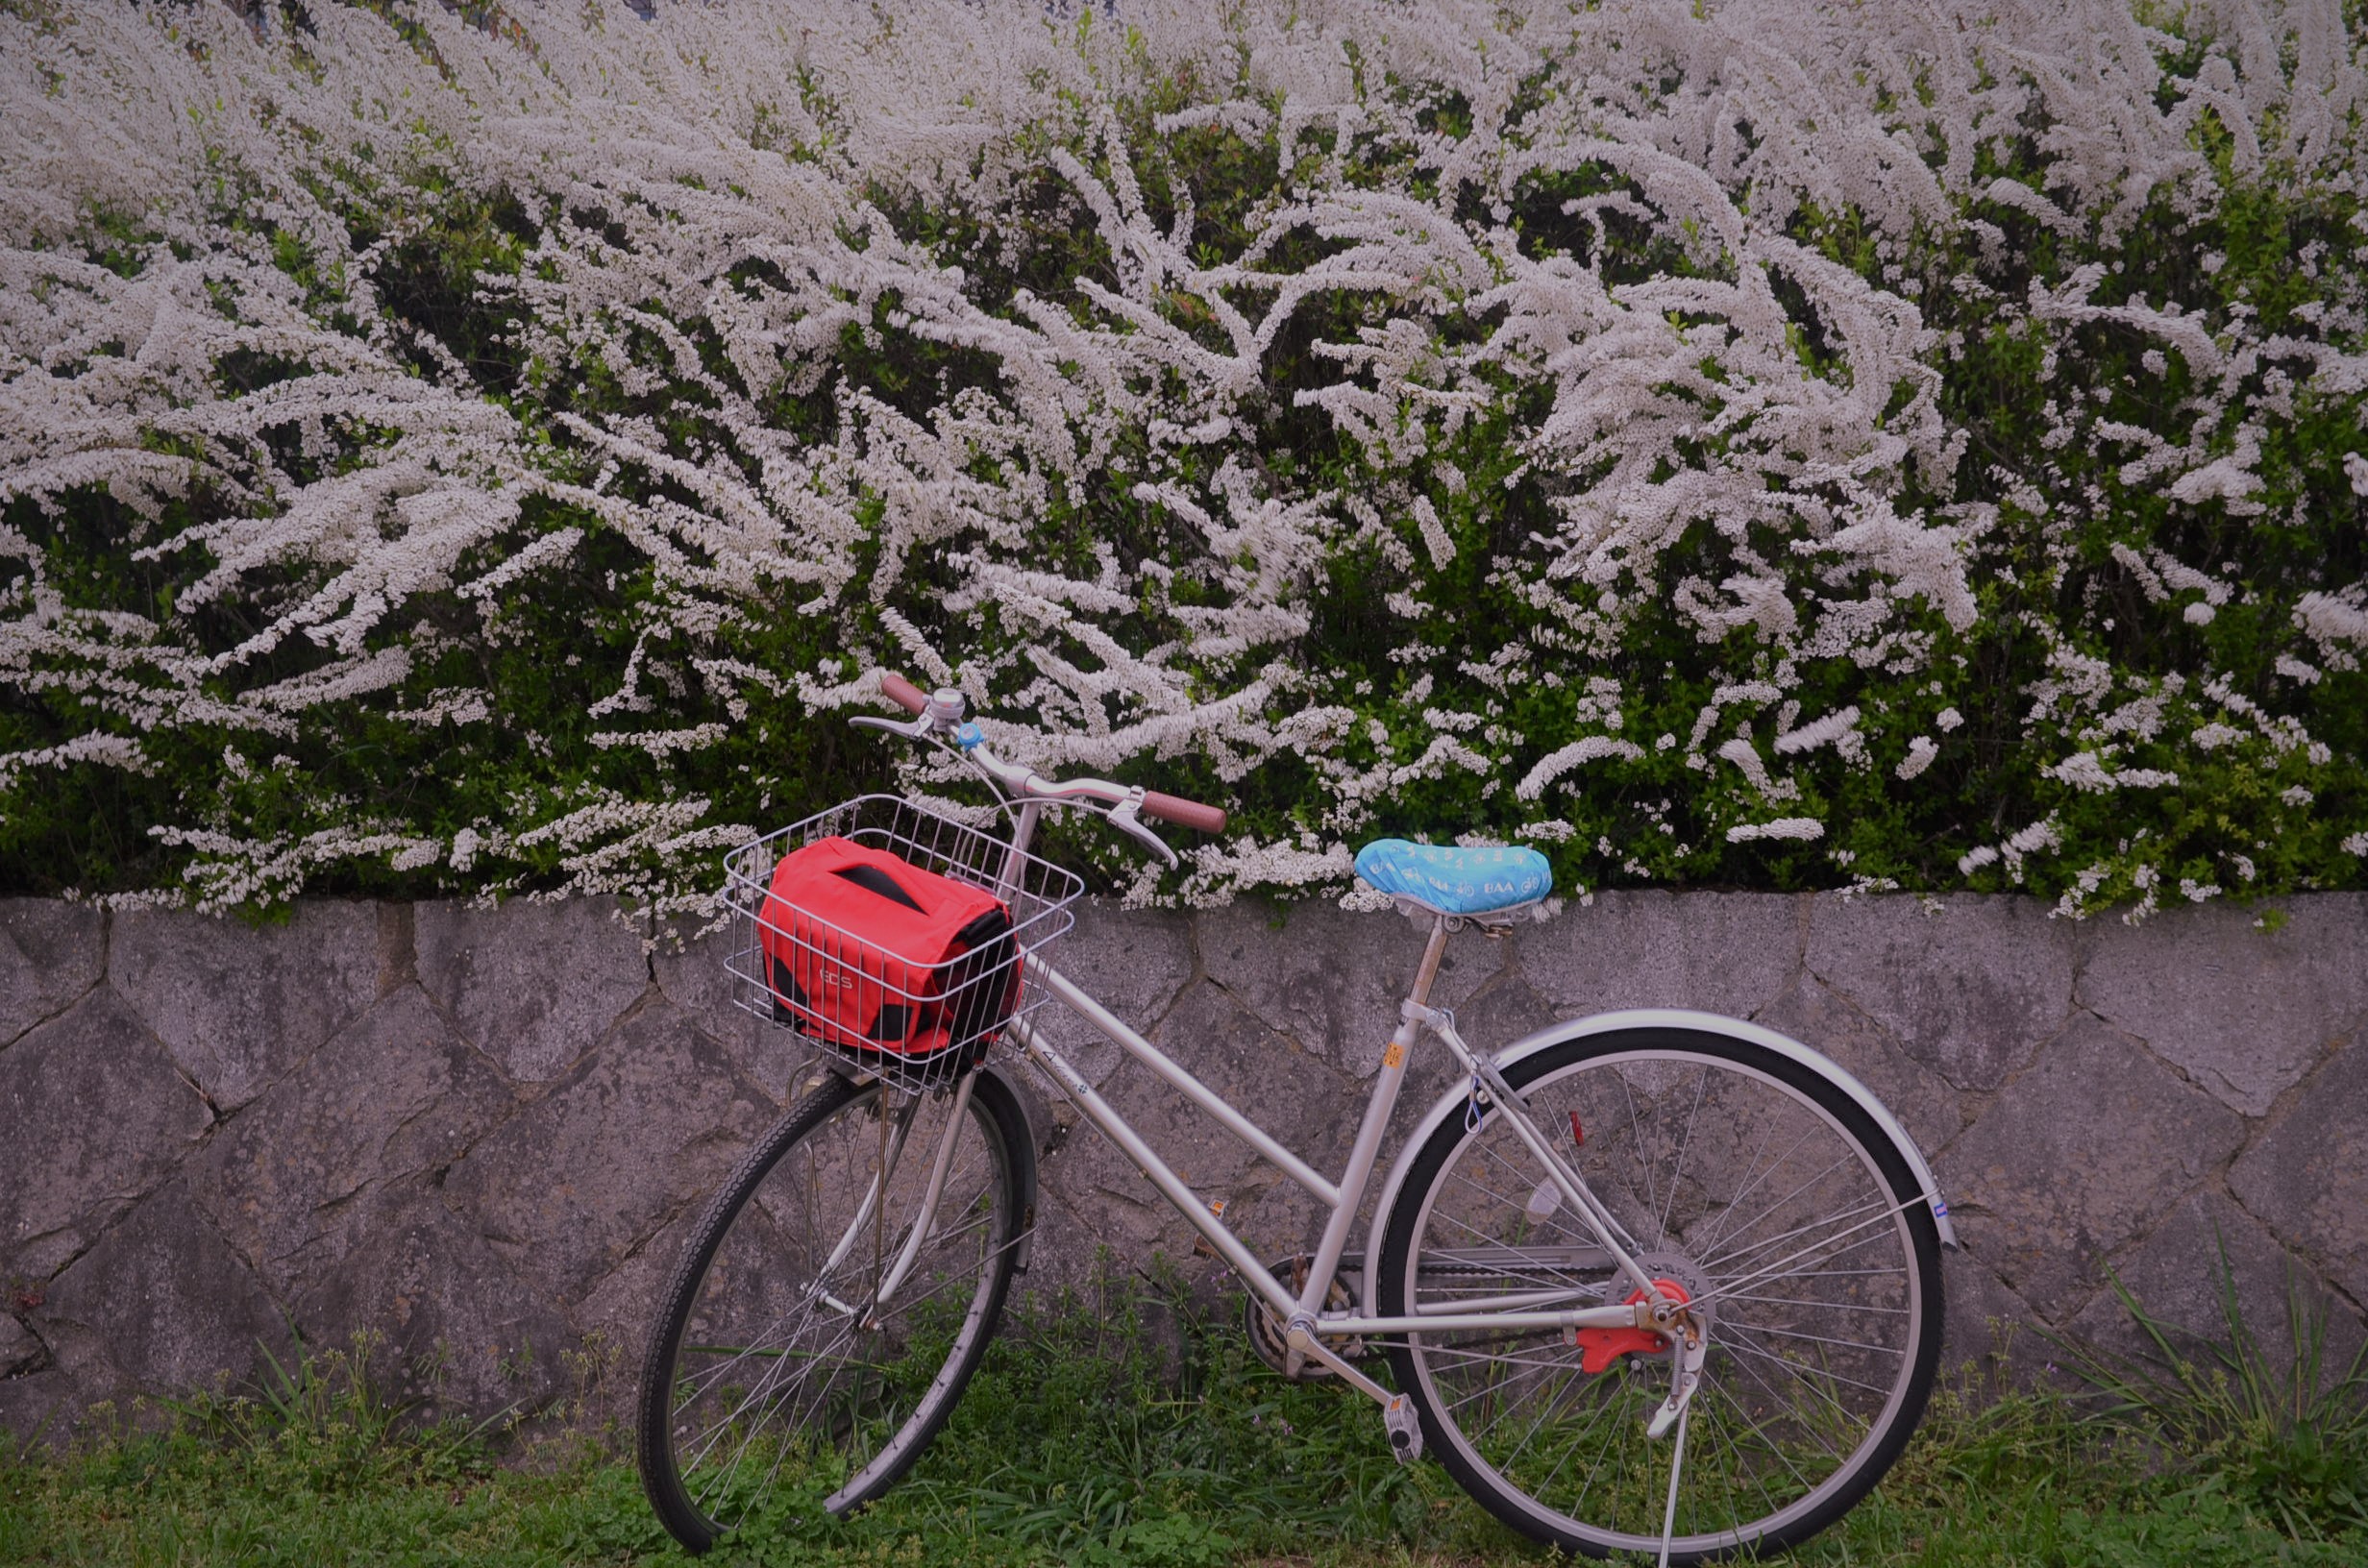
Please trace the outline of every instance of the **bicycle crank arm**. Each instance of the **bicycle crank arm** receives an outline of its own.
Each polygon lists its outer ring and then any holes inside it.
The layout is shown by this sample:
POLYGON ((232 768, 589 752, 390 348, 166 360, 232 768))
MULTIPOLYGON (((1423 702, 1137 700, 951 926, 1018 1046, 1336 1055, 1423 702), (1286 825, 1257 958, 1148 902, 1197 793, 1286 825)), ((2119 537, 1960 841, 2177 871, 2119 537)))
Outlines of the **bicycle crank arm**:
POLYGON ((1324 1344, 1313 1331, 1312 1321, 1301 1315, 1293 1321, 1285 1340, 1289 1354, 1322 1364, 1345 1383, 1382 1406, 1386 1414, 1394 1404, 1401 1401, 1401 1396, 1386 1388, 1324 1344))
POLYGON ((1394 1457, 1402 1464, 1410 1464, 1420 1458, 1423 1445, 1418 1417, 1410 1397, 1387 1389, 1323 1344, 1313 1333, 1304 1315, 1295 1320, 1285 1341, 1292 1356, 1323 1364, 1346 1384, 1381 1405, 1386 1433, 1394 1457))

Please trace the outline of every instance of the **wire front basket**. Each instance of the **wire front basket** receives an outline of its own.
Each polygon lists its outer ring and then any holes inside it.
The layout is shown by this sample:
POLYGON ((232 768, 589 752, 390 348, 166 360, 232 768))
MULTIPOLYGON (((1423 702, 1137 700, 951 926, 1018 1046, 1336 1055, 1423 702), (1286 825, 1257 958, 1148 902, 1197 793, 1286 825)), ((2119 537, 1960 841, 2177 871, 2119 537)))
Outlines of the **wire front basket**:
POLYGON ((976 1061, 1011 1021, 1032 1011, 1043 999, 1027 980, 1023 960, 1071 929, 1083 883, 1075 874, 1010 846, 993 834, 897 796, 859 796, 730 852, 725 860, 731 935, 726 961, 734 1004, 787 1028, 850 1064, 902 1089, 917 1090, 939 1085, 976 1061), (807 908, 772 899, 772 875, 784 855, 834 837, 893 855, 925 871, 986 890, 1001 899, 1010 917, 1009 937, 941 962, 919 962, 807 908), (809 997, 791 976, 792 969, 830 991, 809 997), (856 1027, 856 1014, 867 1019, 893 1020, 893 1028, 856 1027))

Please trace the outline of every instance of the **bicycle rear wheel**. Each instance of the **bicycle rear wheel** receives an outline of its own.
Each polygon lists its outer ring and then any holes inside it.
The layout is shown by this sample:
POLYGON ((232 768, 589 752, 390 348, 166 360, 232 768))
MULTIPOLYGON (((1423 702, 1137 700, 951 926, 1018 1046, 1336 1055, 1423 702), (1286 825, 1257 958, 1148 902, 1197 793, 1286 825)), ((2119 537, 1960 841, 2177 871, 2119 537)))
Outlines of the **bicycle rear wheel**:
POLYGON ((873 1500, 901 1477, 944 1425, 976 1366, 996 1325, 1032 1213, 1035 1168, 1024 1113, 1000 1080, 980 1072, 927 1095, 892 1094, 876 1081, 859 1087, 836 1074, 789 1112, 743 1162, 702 1217, 678 1266, 645 1358, 637 1422, 637 1457, 646 1493, 670 1533, 695 1553, 752 1516, 784 1484, 823 1489, 825 1509, 842 1515, 873 1500))
MULTIPOLYGON (((1706 1360, 1690 1406, 1669 1544, 1672 1562, 1792 1547, 1838 1518, 1872 1487, 1903 1449, 1928 1400, 1941 1346, 1941 1281, 1937 1227, 1905 1161, 1862 1108, 1812 1069, 1753 1042, 1677 1028, 1645 1028, 1590 1037, 1543 1049, 1505 1070, 1538 1128, 1558 1146, 1626 1234, 1620 1238, 1657 1278, 1676 1281, 1708 1317, 1706 1360)), ((1674 1367, 1665 1346, 1619 1353, 1616 1337, 1498 1331, 1411 1334, 1390 1351, 1399 1385, 1416 1399, 1429 1449, 1482 1506, 1533 1539, 1594 1556, 1661 1550, 1675 1443, 1646 1433, 1653 1412, 1671 1394, 1674 1367)), ((1387 1220, 1377 1277, 1384 1314, 1506 1309, 1550 1311, 1629 1300, 1633 1286, 1499 1115, 1446 1120, 1422 1145, 1387 1220)))

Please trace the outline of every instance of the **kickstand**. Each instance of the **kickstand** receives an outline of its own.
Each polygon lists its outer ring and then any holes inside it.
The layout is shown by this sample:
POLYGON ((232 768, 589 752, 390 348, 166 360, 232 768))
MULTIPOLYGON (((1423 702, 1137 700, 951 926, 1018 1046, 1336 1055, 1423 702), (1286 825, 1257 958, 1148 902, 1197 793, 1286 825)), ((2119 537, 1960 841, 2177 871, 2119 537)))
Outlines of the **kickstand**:
POLYGON ((1675 1439, 1672 1455, 1669 1484, 1666 1501, 1662 1543, 1659 1558, 1659 1568, 1667 1568, 1674 1529, 1674 1520, 1690 1417, 1690 1404, 1680 1409, 1675 1425, 1675 1439))
POLYGON ((1684 1338, 1675 1347, 1672 1389, 1668 1399, 1656 1412, 1648 1426, 1648 1435, 1657 1438, 1669 1432, 1673 1420, 1675 1435, 1658 1568, 1667 1568, 1692 1397, 1698 1389, 1701 1370, 1706 1359, 1707 1344, 1698 1328, 1690 1326, 1684 1338))

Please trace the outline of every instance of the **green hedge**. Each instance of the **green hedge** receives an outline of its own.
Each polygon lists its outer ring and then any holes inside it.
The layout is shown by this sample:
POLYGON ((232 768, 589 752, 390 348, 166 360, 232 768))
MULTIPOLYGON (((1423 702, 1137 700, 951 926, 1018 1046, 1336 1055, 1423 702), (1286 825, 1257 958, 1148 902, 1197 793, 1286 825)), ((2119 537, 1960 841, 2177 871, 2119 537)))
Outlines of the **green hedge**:
MULTIPOLYGON (((1831 72, 1799 113, 1842 115, 1824 194, 1775 157, 1788 127, 1764 102, 1733 160, 1640 152, 1749 74, 1716 13, 1620 50, 1615 16, 1500 24, 1493 75, 1415 49, 1379 10, 1327 32, 1258 10, 1230 20, 1238 61, 1184 25, 978 13, 1022 58, 999 79, 1036 116, 958 170, 869 151, 863 24, 792 46, 787 26, 668 12, 579 37, 560 15, 288 9, 263 26, 196 12, 126 15, 5 4, 12 108, 90 117, 137 85, 95 58, 109 38, 195 105, 183 188, 146 201, 95 178, 69 218, 24 196, 10 219, 3 370, 20 427, 0 455, 0 888, 271 906, 302 891, 402 896, 575 889, 694 903, 721 846, 861 791, 942 779, 845 723, 866 671, 955 666, 1010 749, 1227 804, 1235 832, 1163 883, 1091 832, 1058 842, 1141 898, 1213 899, 1250 888, 1346 891, 1344 848, 1381 834, 1538 844, 1564 887, 2029 889, 2067 911, 2368 885, 2368 463, 2360 458, 2368 288, 2352 101, 2308 138, 2309 49, 2271 61, 2183 28, 2140 35, 2158 74, 2094 110, 2147 115, 2167 160, 2081 191, 2083 116, 2036 86, 1993 114, 2018 65, 1963 43, 1981 116, 1959 124, 1935 57, 1831 72), (711 61, 728 41, 778 98, 625 96, 687 135, 662 159, 610 129, 618 63, 711 61), (1282 39, 1345 58, 1361 124, 1306 131, 1256 62, 1282 39), (1895 209, 1840 132, 1869 128, 1923 151, 1930 194, 1895 209), (180 383, 159 369, 158 296, 211 319, 180 383), (1225 311, 1274 329, 1244 352, 1225 311), (564 111, 560 149, 524 130, 564 111)), ((30 136, 0 147, 9 181, 34 180, 30 136)))

